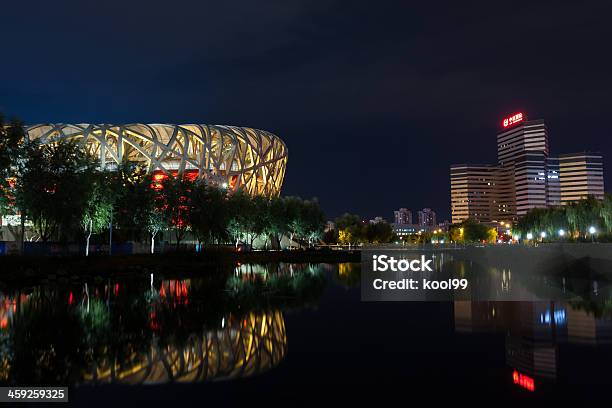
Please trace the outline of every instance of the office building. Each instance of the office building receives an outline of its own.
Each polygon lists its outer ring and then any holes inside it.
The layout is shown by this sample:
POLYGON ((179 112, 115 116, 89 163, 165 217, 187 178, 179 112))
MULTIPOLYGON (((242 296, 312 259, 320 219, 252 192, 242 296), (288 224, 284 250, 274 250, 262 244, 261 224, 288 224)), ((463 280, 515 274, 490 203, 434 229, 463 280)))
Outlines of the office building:
POLYGON ((515 213, 507 214, 512 218, 526 214, 531 208, 546 207, 546 160, 549 154, 549 149, 547 129, 544 120, 526 121, 523 114, 519 113, 503 120, 501 131, 497 134, 498 162, 499 167, 507 170, 510 176, 514 171, 514 199, 510 196, 504 196, 507 205, 515 208, 515 213), (515 116, 514 122, 510 119, 515 116))
POLYGON ((602 154, 583 152, 583 153, 565 154, 559 156, 558 163, 560 182, 560 204, 566 204, 592 196, 602 200, 604 196, 603 161, 602 154))
POLYGON ((518 113, 503 119, 500 130, 497 134, 497 153, 498 163, 494 165, 476 165, 468 164, 454 165, 450 166, 451 186, 451 210, 453 223, 458 223, 470 218, 487 223, 515 221, 533 209, 565 204, 591 196, 602 199, 604 195, 603 157, 596 153, 586 153, 566 154, 555 157, 549 157, 548 130, 543 120, 528 121, 524 113, 518 113))
POLYGON ((546 162, 546 188, 547 206, 549 207, 556 206, 561 204, 560 191, 560 181, 559 158, 555 157, 549 157, 546 162))
POLYGON ((450 170, 451 180, 451 219, 452 223, 458 223, 470 218, 483 222, 490 222, 492 218, 493 195, 495 182, 496 166, 492 165, 477 165, 460 164, 456 165, 452 165, 450 170))

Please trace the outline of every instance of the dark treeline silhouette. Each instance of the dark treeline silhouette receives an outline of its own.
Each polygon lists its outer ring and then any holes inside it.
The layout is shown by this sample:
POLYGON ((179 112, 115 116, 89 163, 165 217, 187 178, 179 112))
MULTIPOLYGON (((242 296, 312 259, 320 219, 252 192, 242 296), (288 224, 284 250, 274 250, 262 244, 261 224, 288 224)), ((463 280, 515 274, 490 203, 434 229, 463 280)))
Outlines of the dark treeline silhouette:
POLYGON ((324 241, 329 244, 333 244, 352 245, 366 243, 388 243, 393 241, 396 237, 390 224, 385 221, 375 222, 364 222, 361 217, 357 215, 347 213, 339 217, 334 220, 335 227, 327 231, 324 237, 324 241))

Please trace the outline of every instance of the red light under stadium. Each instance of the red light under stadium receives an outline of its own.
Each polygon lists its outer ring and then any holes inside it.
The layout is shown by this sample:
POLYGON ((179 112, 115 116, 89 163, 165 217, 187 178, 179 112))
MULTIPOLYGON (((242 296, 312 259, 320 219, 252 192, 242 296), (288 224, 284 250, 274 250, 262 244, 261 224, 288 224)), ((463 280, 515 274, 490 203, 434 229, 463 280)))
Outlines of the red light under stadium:
POLYGON ((502 124, 504 128, 505 128, 520 122, 523 121, 524 117, 523 113, 519 112, 503 119, 502 124))

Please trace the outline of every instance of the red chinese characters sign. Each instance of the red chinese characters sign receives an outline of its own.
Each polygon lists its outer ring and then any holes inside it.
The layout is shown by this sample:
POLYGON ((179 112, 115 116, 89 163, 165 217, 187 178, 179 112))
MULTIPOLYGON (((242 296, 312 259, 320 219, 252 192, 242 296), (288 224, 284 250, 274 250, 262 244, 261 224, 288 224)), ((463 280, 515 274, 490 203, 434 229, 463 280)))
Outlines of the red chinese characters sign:
POLYGON ((513 375, 512 374, 514 384, 515 384, 529 391, 535 391, 535 383, 534 379, 524 374, 518 372, 518 371, 514 370, 513 375))
POLYGON ((502 124, 504 128, 505 128, 520 122, 523 121, 524 117, 523 113, 520 113, 520 112, 513 115, 503 119, 502 124))

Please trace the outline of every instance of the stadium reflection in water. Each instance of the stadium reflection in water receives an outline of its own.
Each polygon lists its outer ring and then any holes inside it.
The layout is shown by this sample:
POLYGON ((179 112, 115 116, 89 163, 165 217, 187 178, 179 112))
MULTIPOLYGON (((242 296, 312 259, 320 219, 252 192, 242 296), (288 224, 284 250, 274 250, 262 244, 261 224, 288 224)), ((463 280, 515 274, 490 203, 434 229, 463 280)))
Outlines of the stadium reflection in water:
POLYGON ((31 290, 18 290, 9 295, 1 294, 0 320, 2 348, 0 378, 8 384, 79 384, 88 383, 153 384, 199 382, 250 377, 273 368, 285 357, 287 346, 283 308, 299 306, 317 298, 326 283, 319 267, 283 265, 272 271, 268 268, 240 266, 216 277, 154 280, 132 279, 92 283, 84 282, 74 285, 40 285, 31 290))

